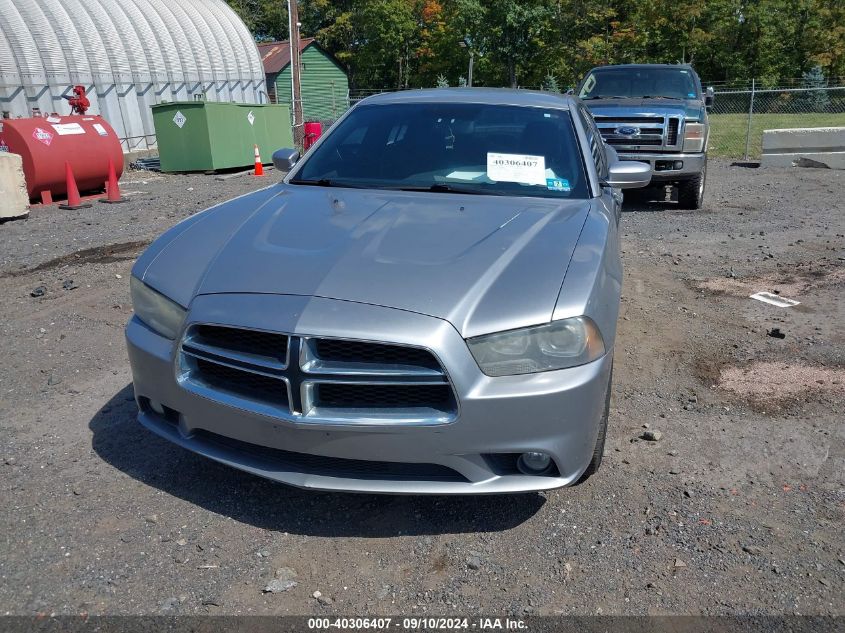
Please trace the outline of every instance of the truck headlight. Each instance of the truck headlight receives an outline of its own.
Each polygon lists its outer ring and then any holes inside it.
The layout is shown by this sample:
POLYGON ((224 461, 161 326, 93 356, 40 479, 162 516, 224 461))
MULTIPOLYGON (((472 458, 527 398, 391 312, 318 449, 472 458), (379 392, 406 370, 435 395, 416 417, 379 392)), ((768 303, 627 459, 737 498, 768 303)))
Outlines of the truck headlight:
POLYGON ((137 317, 152 329, 161 335, 174 341, 179 332, 187 312, 184 308, 148 286, 133 275, 130 279, 130 291, 134 311, 137 317))
POLYGON ((603 341, 597 326, 587 317, 572 317, 547 324, 476 337, 467 341, 472 354, 483 372, 491 377, 543 372, 582 365, 600 358, 605 352, 603 341))
POLYGON ((700 152, 704 150, 705 138, 705 125, 702 123, 694 123, 686 122, 684 129, 684 135, 683 152, 700 152))

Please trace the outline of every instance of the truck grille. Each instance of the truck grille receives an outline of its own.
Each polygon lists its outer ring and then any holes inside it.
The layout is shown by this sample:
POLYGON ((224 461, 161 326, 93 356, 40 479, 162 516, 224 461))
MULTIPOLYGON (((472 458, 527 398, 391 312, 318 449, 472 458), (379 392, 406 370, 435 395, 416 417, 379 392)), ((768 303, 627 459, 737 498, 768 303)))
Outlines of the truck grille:
POLYGON ((457 401, 447 375, 434 355, 426 349, 385 343, 292 335, 225 326, 204 324, 190 326, 180 345, 178 377, 181 385, 192 392, 228 405, 300 423, 363 424, 413 423, 418 424, 437 424, 450 422, 457 414, 457 401))
POLYGON ((631 152, 642 151, 680 151, 680 132, 681 120, 679 116, 616 116, 594 115, 595 121, 604 140, 618 150, 631 152))

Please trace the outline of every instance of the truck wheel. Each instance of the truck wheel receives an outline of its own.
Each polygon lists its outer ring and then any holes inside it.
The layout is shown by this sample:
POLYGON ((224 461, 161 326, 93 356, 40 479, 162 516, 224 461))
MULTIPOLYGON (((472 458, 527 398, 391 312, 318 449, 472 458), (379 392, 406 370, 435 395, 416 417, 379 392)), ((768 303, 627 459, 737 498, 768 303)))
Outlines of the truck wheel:
POLYGON ((592 459, 588 466, 577 483, 582 483, 597 471, 601 465, 604 451, 608 423, 610 399, 612 384, 612 377, 613 373, 612 368, 608 384, 604 412, 600 425, 599 432, 592 459))
POLYGON ((680 208, 693 210, 700 209, 703 203, 706 180, 706 161, 704 167, 700 174, 688 180, 682 181, 678 184, 678 203, 680 208))

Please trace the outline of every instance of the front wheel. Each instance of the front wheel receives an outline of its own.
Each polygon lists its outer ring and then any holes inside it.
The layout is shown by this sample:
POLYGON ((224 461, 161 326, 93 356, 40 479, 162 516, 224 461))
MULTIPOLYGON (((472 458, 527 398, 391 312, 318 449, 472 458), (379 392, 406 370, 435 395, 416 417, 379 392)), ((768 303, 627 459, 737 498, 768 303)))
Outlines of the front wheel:
POLYGON ((690 179, 678 183, 678 203, 680 208, 695 210, 700 209, 703 203, 706 180, 706 160, 701 173, 690 179))

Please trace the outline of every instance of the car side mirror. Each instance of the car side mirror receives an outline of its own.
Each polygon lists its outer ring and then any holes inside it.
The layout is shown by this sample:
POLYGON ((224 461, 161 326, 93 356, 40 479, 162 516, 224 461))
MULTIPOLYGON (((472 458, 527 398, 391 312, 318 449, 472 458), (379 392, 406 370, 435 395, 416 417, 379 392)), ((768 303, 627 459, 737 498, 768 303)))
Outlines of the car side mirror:
POLYGON ((641 188, 650 184, 652 173, 650 164, 638 161, 617 161, 609 165, 608 170, 608 177, 604 184, 613 188, 625 189, 634 188, 641 188))
POLYGON ((283 148, 275 151, 272 156, 273 163, 276 169, 287 172, 292 169, 300 158, 300 154, 298 150, 290 148, 283 148))
POLYGON ((713 106, 715 99, 715 89, 711 86, 706 88, 704 102, 706 107, 709 108, 713 106))

